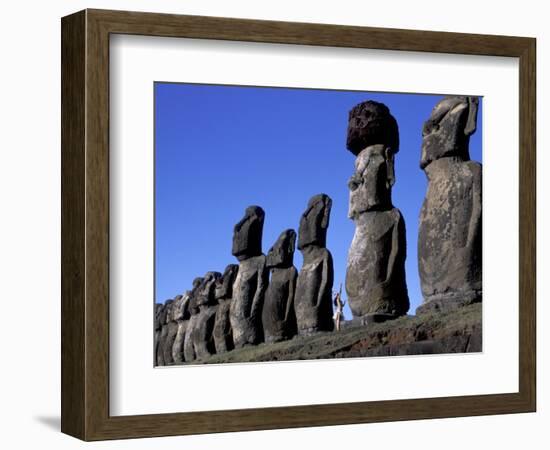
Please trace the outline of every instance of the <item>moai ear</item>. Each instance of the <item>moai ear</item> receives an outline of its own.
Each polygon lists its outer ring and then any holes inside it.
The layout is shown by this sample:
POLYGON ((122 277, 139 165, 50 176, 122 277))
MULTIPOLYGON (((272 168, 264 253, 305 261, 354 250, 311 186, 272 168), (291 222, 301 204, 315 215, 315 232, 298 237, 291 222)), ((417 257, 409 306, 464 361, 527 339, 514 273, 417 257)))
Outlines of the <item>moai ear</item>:
POLYGON ((326 229, 329 225, 330 213, 331 211, 332 201, 330 197, 326 196, 325 198, 324 205, 324 212, 321 224, 322 228, 326 229))
POLYGON ((388 147, 385 150, 385 155, 387 171, 387 177, 386 184, 387 188, 391 188, 395 183, 394 157, 394 154, 392 149, 388 147))
POLYGON ((477 119, 478 105, 479 101, 478 97, 468 97, 468 115, 466 125, 464 131, 464 135, 468 136, 472 135, 476 130, 477 119))
POLYGON ((290 236, 289 249, 291 254, 293 254, 295 251, 296 239, 296 232, 293 230, 291 230, 290 236))

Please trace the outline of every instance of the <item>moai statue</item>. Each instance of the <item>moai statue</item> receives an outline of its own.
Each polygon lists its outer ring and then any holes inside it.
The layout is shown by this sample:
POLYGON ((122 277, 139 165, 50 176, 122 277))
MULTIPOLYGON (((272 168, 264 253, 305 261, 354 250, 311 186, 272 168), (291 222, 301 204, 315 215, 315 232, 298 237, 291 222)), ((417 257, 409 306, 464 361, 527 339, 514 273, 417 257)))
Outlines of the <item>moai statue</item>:
POLYGON ((348 255, 346 278, 345 284, 349 305, 355 320, 363 324, 381 322, 405 315, 410 307, 405 275, 406 241, 405 223, 400 211, 392 203, 391 189, 395 182, 394 165, 394 158, 399 149, 398 123, 384 104, 372 101, 366 101, 355 106, 349 113, 347 148, 356 156, 354 173, 349 181, 350 196, 348 217, 355 222, 355 231, 348 255))
POLYGON ((188 303, 188 310, 189 318, 186 326, 183 346, 184 360, 186 362, 191 362, 195 360, 196 356, 194 346, 194 336, 199 313, 199 309, 196 302, 197 293, 203 281, 202 277, 194 278, 193 286, 188 303))
POLYGON ((298 236, 298 248, 303 255, 303 265, 298 275, 295 296, 295 309, 298 335, 308 335, 320 331, 332 331, 334 326, 332 304, 332 292, 334 273, 332 256, 326 247, 326 238, 332 204, 332 200, 325 194, 319 194, 310 199, 306 210, 301 217, 298 236))
MULTIPOLYGON (((181 300, 175 308, 176 308, 173 314, 178 326, 177 332, 172 349, 172 356, 175 363, 180 364, 184 362, 184 349, 185 335, 190 316, 189 309, 189 302, 194 290, 198 287, 194 284, 192 291, 186 291, 181 300)), ((199 279, 195 279, 194 283, 199 279)))
POLYGON ((230 309, 233 292, 233 284, 237 275, 239 266, 234 264, 229 264, 226 268, 221 278, 218 278, 215 289, 215 298, 218 303, 215 318, 215 322, 213 334, 216 352, 218 355, 234 349, 232 332, 230 320, 230 309))
POLYGON ((171 319, 172 311, 172 304, 174 300, 170 299, 165 301, 163 310, 160 314, 159 320, 161 327, 160 334, 158 339, 157 352, 157 365, 161 366, 168 365, 171 361, 171 357, 167 359, 165 357, 165 343, 167 339, 169 331, 168 323, 171 319))
POLYGON ((262 208, 258 206, 251 206, 246 209, 244 218, 234 226, 232 253, 239 261, 238 273, 233 286, 233 297, 230 308, 230 320, 235 348, 240 348, 246 345, 260 343, 263 339, 263 330, 261 322, 261 313, 268 281, 268 275, 265 256, 262 252, 262 240, 263 226, 265 214, 262 208))
POLYGON ((296 236, 296 232, 290 229, 283 231, 276 242, 267 254, 266 265, 270 272, 270 281, 266 291, 264 304, 262 312, 262 320, 265 343, 271 343, 289 339, 296 335, 296 318, 294 308, 294 297, 298 273, 293 264, 296 236))
POLYGON ((154 313, 154 366, 163 364, 159 364, 157 355, 159 351, 159 345, 162 327, 161 318, 163 314, 164 308, 164 304, 156 303, 154 313))
POLYGON ((167 315, 165 328, 168 328, 165 337, 163 338, 162 345, 163 356, 165 365, 169 365, 174 363, 173 355, 172 351, 174 342, 175 341, 178 329, 178 324, 176 319, 175 314, 181 306, 181 303, 183 299, 183 295, 177 295, 173 300, 170 306, 170 310, 167 315))
POLYGON ((418 256, 419 272, 424 303, 417 309, 417 313, 432 310, 447 310, 482 300, 482 164, 470 160, 469 149, 469 139, 476 129, 478 99, 474 97, 446 97, 435 106, 430 117, 424 124, 422 150, 420 166, 425 172, 428 179, 427 193, 421 209, 419 223, 418 256))
POLYGON ((195 325, 195 329, 193 333, 193 342, 196 358, 201 359, 209 356, 215 353, 215 348, 213 336, 213 331, 217 306, 215 299, 215 289, 217 281, 222 275, 218 272, 207 272, 195 296, 195 305, 199 308, 199 313, 195 325))

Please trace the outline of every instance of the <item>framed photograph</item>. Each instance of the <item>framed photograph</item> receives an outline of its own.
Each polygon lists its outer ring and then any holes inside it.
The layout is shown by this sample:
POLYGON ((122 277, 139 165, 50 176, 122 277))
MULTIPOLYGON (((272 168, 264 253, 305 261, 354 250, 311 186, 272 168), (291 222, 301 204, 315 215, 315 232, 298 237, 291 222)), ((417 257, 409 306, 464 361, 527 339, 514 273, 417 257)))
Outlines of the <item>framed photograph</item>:
POLYGON ((526 412, 536 411, 535 122, 535 39, 527 38, 85 9, 62 20, 62 431, 85 441, 526 412))

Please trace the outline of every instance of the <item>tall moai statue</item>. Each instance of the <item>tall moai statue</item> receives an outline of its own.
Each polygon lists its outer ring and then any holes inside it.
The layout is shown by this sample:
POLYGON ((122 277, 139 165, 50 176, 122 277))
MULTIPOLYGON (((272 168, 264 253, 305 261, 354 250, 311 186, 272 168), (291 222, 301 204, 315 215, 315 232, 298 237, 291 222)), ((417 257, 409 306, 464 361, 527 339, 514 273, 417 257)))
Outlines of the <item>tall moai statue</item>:
POLYGON ((264 305, 262 313, 262 320, 265 343, 271 343, 289 339, 296 335, 296 320, 294 306, 294 300, 296 284, 298 273, 293 264, 296 236, 296 232, 290 229, 283 231, 276 242, 267 254, 266 263, 271 275, 268 287, 266 291, 264 305))
POLYGON ((373 101, 366 101, 355 106, 349 113, 347 149, 356 156, 354 173, 347 184, 350 190, 349 210, 348 215, 355 223, 355 231, 348 255, 345 287, 350 308, 355 319, 364 324, 380 322, 405 315, 410 307, 405 275, 406 243, 405 223, 399 209, 393 206, 391 192, 395 181, 394 158, 399 149, 399 138, 397 122, 386 105, 373 101))
POLYGON ((193 341, 196 358, 201 359, 209 356, 215 353, 215 348, 213 336, 213 332, 217 305, 215 301, 215 289, 217 281, 222 275, 218 272, 207 272, 204 277, 203 281, 197 291, 195 303, 199 310, 193 334, 193 341))
POLYGON ((418 254, 419 272, 424 303, 417 309, 417 314, 429 310, 445 310, 480 301, 482 297, 482 165, 469 159, 469 139, 476 129, 478 102, 477 97, 446 97, 435 106, 430 117, 424 124, 420 166, 426 174, 428 181, 427 193, 421 209, 419 223, 418 254))
POLYGON ((174 363, 172 348, 173 349, 174 340, 175 341, 178 329, 178 324, 176 319, 176 315, 182 304, 183 296, 178 294, 172 301, 169 311, 167 315, 166 323, 165 327, 167 331, 163 338, 162 345, 163 354, 165 366, 174 363))
POLYGON ((229 264, 226 268, 221 278, 218 278, 215 289, 215 298, 218 303, 215 318, 215 323, 213 333, 215 347, 217 355, 234 349, 231 324, 230 321, 230 308, 233 295, 233 284, 237 275, 239 266, 234 264, 229 264))
POLYGON ((159 320, 161 328, 158 340, 157 349, 157 365, 162 366, 170 364, 172 361, 171 356, 166 358, 167 355, 165 351, 166 346, 165 344, 167 340, 169 331, 168 323, 171 321, 172 313, 172 309, 173 299, 165 300, 164 307, 160 314, 159 320))
POLYGON ((154 357, 154 365, 163 365, 163 358, 161 359, 158 358, 159 352, 160 338, 162 330, 162 322, 166 319, 162 319, 164 311, 164 304, 160 303, 156 303, 154 313, 155 314, 154 321, 154 353, 153 351, 154 357))
POLYGON ((173 317, 177 325, 176 334, 172 346, 172 358, 175 363, 182 363, 184 360, 184 349, 183 349, 185 334, 189 318, 189 302, 191 291, 187 291, 180 299, 174 302, 173 311, 173 317))
POLYGON ((193 280, 193 286, 191 290, 186 292, 176 307, 176 311, 174 311, 174 317, 178 324, 177 334, 172 347, 172 355, 175 363, 181 363, 185 361, 185 338, 191 315, 190 308, 191 299, 193 298, 203 279, 199 277, 193 280))
POLYGON ((244 218, 234 226, 232 253, 239 261, 238 273, 233 286, 233 298, 230 308, 230 320, 235 348, 240 348, 248 344, 256 344, 263 341, 263 332, 261 320, 261 313, 268 281, 268 275, 265 256, 262 252, 262 240, 263 226, 265 214, 262 208, 258 206, 251 206, 246 209, 244 218))
POLYGON ((189 318, 186 327, 183 346, 184 360, 186 362, 191 362, 195 360, 196 356, 194 346, 194 336, 196 331, 196 327, 199 316, 199 308, 196 303, 197 294, 203 281, 203 277, 198 277, 193 280, 193 288, 191 291, 188 303, 188 310, 189 318))
POLYGON ((332 292, 334 273, 332 256, 326 247, 326 239, 332 202, 329 196, 325 194, 319 194, 310 199, 306 210, 301 216, 298 239, 298 248, 303 256, 303 265, 298 275, 295 296, 295 309, 298 335, 306 335, 321 331, 332 331, 334 326, 332 304, 332 292))

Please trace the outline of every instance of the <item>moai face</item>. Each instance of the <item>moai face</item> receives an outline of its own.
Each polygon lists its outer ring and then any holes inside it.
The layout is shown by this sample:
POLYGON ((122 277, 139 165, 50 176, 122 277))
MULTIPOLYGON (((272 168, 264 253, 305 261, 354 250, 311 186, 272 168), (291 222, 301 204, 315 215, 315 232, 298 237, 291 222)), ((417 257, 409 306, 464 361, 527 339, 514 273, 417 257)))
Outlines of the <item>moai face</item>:
POLYGON ((233 239, 232 254, 240 261, 262 254, 262 240, 263 226, 265 214, 262 208, 258 206, 250 206, 245 211, 245 215, 242 220, 235 225, 233 239))
POLYGON ((477 113, 479 101, 477 97, 446 97, 435 106, 429 119, 424 123, 422 135, 423 139, 420 166, 423 170, 432 162, 440 158, 450 156, 456 156, 466 161, 470 159, 469 152, 469 138, 476 130, 477 113))
POLYGON ((232 298, 232 292, 233 284, 238 272, 238 265, 230 264, 226 268, 222 277, 218 278, 216 283, 215 290, 215 296, 216 300, 232 298))
POLYGON ((203 279, 202 283, 198 288, 195 297, 196 301, 195 302, 197 306, 210 305, 214 303, 214 293, 216 282, 222 275, 218 272, 207 272, 203 279))
POLYGON ((392 208, 391 193, 391 189, 395 181, 394 168, 394 155, 390 148, 383 145, 373 145, 362 151, 357 157, 355 163, 355 172, 348 182, 348 186, 350 190, 350 200, 348 216, 353 219, 363 212, 374 210, 386 210, 392 208))
POLYGON ((379 144, 383 144, 391 149, 394 154, 398 152, 399 146, 399 136, 397 122, 390 112, 386 105, 373 101, 367 101, 357 105, 350 111, 349 116, 347 136, 347 148, 356 156, 369 146, 379 144))
POLYGON ((321 247, 326 247, 326 239, 327 229, 329 225, 329 221, 332 201, 326 194, 320 194, 311 198, 309 202, 306 210, 303 214, 300 221, 298 247, 301 250, 310 245, 315 245, 321 247))
POLYGON ((293 264, 293 258, 295 249, 296 233, 293 229, 287 229, 281 233, 276 243, 272 246, 267 255, 266 264, 269 268, 279 267, 284 268, 291 267, 293 264))

